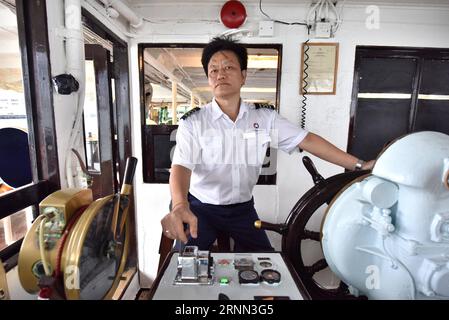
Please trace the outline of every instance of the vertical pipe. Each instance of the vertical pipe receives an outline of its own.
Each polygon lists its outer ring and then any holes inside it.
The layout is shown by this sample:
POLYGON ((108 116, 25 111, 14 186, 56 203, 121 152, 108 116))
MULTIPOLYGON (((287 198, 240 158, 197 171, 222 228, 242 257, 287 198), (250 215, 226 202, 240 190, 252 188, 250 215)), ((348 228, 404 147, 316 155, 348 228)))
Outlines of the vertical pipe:
POLYGON ((70 135, 65 157, 66 178, 68 187, 73 187, 77 186, 75 178, 77 174, 72 172, 72 153, 71 149, 75 147, 75 143, 80 136, 81 128, 82 130, 81 122, 84 102, 85 82, 85 60, 84 41, 82 29, 81 14, 81 5, 80 0, 65 0, 64 4, 65 10, 65 21, 66 37, 65 50, 67 65, 66 72, 73 75, 79 83, 79 91, 74 95, 77 95, 77 99, 75 116, 70 135))
POLYGON ((190 109, 193 109, 195 107, 194 102, 195 98, 193 92, 193 90, 190 95, 190 109))
POLYGON ((173 125, 177 124, 177 82, 173 81, 172 84, 172 123, 173 125))

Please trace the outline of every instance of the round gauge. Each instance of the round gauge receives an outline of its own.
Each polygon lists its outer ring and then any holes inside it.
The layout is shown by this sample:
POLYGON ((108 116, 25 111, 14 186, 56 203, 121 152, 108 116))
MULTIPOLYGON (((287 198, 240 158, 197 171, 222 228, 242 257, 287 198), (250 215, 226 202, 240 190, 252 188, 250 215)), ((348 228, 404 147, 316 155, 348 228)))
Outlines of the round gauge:
POLYGON ((263 261, 259 262, 259 265, 264 268, 270 268, 272 267, 272 263, 268 261, 263 261))
POLYGON ((115 241, 112 231, 112 219, 114 207, 114 196, 111 195, 97 200, 85 211, 76 224, 71 233, 64 251, 67 258, 63 264, 64 274, 65 292, 68 299, 94 300, 105 299, 111 299, 119 283, 126 261, 128 250, 129 235, 128 230, 128 224, 126 224, 125 231, 119 235, 119 239, 115 241), (76 270, 77 280, 76 286, 72 285, 74 276, 73 275, 74 271, 69 270, 76 270))
POLYGON ((275 284, 280 282, 281 278, 281 274, 277 271, 270 269, 266 269, 261 272, 261 280, 269 284, 275 284))
POLYGON ((244 270, 239 272, 239 283, 241 284, 254 283, 258 283, 259 281, 259 276, 257 272, 253 270, 244 270))

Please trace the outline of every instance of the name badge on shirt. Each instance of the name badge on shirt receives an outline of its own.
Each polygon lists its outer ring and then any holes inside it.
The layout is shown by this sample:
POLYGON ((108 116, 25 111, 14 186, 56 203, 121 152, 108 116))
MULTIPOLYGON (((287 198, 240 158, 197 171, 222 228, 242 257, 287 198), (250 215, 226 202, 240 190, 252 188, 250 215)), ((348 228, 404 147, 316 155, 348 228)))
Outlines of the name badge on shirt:
POLYGON ((243 137, 244 139, 248 139, 255 138, 256 136, 256 131, 248 131, 250 132, 245 132, 243 133, 243 137))

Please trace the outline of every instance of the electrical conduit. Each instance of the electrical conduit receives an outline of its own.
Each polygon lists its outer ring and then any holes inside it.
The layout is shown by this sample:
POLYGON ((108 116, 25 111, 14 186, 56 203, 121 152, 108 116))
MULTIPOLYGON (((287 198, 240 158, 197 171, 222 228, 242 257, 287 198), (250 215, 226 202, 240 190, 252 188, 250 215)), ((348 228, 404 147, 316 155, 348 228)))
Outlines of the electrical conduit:
POLYGON ((99 0, 107 7, 105 8, 111 7, 114 9, 128 21, 132 27, 137 29, 141 27, 143 24, 143 19, 137 15, 134 11, 123 2, 120 0, 99 0))
POLYGON ((82 129, 81 122, 83 110, 85 90, 85 61, 84 40, 82 31, 81 12, 81 5, 80 0, 65 0, 64 4, 65 10, 65 35, 66 39, 65 44, 67 66, 65 71, 69 74, 72 74, 79 83, 79 91, 74 95, 77 95, 76 111, 65 156, 65 160, 66 176, 68 187, 76 187, 77 185, 74 180, 75 175, 73 174, 72 167, 72 153, 71 149, 75 148, 75 144, 80 135, 82 129))

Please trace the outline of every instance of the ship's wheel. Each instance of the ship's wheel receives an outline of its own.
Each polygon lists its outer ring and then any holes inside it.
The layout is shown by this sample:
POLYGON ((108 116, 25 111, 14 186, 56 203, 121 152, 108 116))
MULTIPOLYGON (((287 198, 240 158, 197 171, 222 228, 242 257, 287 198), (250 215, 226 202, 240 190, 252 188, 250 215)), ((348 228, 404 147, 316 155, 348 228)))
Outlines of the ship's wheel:
POLYGON ((261 228, 278 232, 282 235, 282 251, 286 257, 290 260, 309 294, 312 299, 354 299, 355 297, 350 294, 347 285, 341 281, 338 286, 332 288, 328 288, 315 279, 315 275, 328 267, 326 260, 322 258, 313 263, 309 264, 304 260, 302 247, 304 243, 310 241, 317 241, 321 250, 321 234, 320 230, 308 230, 308 222, 318 213, 320 208, 329 204, 334 197, 350 183, 369 173, 368 171, 353 171, 335 175, 325 179, 318 173, 309 157, 303 157, 303 162, 309 172, 312 176, 315 186, 313 187, 300 198, 291 211, 284 224, 273 224, 262 222, 259 223, 261 228))

